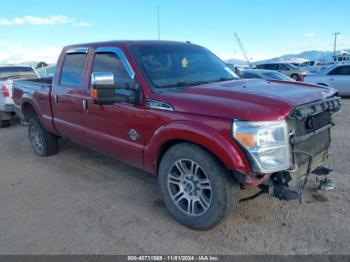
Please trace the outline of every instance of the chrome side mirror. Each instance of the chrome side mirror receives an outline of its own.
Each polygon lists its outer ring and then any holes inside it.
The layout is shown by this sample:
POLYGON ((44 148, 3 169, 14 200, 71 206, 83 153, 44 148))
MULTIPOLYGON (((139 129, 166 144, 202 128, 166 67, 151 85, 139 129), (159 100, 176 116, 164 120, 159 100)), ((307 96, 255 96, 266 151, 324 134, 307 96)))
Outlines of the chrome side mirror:
POLYGON ((92 99, 94 104, 105 105, 109 105, 118 102, 118 100, 116 96, 116 86, 114 83, 114 77, 113 73, 109 72, 95 72, 91 74, 91 84, 92 88, 91 91, 92 99))
POLYGON ((95 72, 91 74, 91 83, 93 87, 100 86, 110 86, 114 85, 114 76, 112 72, 95 72))

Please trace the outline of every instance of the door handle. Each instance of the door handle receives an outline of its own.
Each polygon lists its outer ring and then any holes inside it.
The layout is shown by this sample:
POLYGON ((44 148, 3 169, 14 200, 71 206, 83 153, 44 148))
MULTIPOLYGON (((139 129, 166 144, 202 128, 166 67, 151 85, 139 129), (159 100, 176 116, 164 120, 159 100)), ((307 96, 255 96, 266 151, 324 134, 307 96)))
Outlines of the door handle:
POLYGON ((58 103, 58 95, 54 95, 54 102, 57 103, 58 103))
POLYGON ((334 78, 330 78, 330 81, 334 81, 334 78))
POLYGON ((88 101, 84 99, 83 101, 82 99, 82 106, 84 110, 87 110, 88 106, 88 101))

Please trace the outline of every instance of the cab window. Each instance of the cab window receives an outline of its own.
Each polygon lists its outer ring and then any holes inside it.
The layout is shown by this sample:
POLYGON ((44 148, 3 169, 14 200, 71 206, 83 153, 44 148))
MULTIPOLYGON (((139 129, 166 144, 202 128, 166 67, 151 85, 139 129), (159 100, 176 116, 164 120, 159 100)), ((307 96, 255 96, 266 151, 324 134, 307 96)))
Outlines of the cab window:
POLYGON ((64 86, 73 87, 79 87, 83 70, 83 69, 87 55, 84 53, 71 53, 66 55, 63 65, 60 78, 60 84, 64 86))
POLYGON ((124 66, 118 56, 114 53, 96 53, 92 71, 93 72, 109 72, 113 73, 114 77, 114 83, 117 84, 124 84, 129 83, 131 79, 124 66))

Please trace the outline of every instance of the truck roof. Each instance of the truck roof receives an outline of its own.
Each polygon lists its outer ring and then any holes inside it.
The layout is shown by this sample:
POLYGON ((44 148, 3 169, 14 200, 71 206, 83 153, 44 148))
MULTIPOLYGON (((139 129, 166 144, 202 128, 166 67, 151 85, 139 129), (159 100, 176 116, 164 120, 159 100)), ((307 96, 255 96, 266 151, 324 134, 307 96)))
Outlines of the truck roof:
POLYGON ((89 47, 94 48, 104 46, 125 46, 125 47, 133 45, 150 44, 187 44, 185 43, 190 44, 190 42, 171 41, 165 40, 113 40, 111 41, 95 42, 78 44, 66 46, 65 48, 89 47))

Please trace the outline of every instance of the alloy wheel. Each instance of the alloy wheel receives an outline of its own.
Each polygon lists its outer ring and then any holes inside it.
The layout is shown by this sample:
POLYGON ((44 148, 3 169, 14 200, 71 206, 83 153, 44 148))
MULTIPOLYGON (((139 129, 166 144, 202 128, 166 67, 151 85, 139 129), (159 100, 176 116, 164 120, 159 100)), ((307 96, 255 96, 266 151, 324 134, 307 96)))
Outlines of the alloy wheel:
POLYGON ((177 161, 172 165, 168 174, 168 189, 172 199, 178 208, 187 215, 194 216, 198 216, 204 214, 209 209, 212 198, 212 187, 209 178, 199 164, 192 160, 186 159, 182 159, 177 161))

